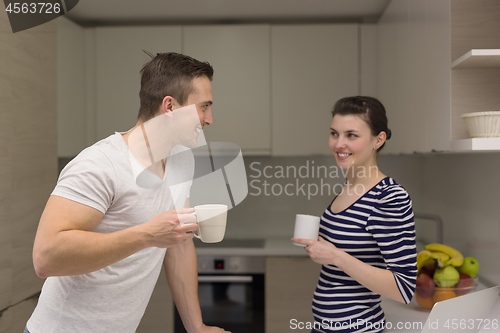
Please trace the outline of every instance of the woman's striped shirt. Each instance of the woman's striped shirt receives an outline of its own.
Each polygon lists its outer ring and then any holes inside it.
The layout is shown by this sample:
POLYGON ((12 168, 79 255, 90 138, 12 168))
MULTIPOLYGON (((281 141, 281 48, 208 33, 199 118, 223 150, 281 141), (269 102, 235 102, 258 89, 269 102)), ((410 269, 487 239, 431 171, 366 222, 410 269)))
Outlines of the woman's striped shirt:
MULTIPOLYGON (((321 217, 320 236, 354 257, 370 265, 392 271, 399 290, 406 303, 411 301, 416 286, 416 245, 412 202, 406 190, 391 178, 386 177, 345 210, 338 213, 332 213, 330 204, 321 217)), ((312 307, 315 320, 315 332, 382 332, 384 323, 384 313, 380 305, 381 296, 369 290, 334 265, 323 265, 314 295, 312 307)))

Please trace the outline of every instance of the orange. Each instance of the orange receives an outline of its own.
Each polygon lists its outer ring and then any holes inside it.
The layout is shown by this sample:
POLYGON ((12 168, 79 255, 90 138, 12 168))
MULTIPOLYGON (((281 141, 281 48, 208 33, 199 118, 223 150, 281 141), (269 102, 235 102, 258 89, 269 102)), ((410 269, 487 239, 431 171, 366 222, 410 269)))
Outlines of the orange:
POLYGON ((420 306, 421 307, 425 309, 431 309, 433 306, 435 302, 433 301, 432 297, 427 298, 423 298, 421 297, 417 294, 415 294, 415 297, 417 302, 420 306))
POLYGON ((436 287, 435 291, 432 297, 433 301, 436 302, 442 301, 453 298, 457 296, 455 292, 454 293, 453 288, 437 287, 436 287))

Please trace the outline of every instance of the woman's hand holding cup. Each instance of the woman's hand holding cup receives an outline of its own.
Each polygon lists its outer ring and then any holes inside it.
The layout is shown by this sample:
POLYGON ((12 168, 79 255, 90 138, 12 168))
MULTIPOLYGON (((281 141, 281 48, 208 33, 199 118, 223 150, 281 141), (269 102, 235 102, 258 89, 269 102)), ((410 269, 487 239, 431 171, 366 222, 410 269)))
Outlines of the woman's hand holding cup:
POLYGON ((300 246, 304 246, 306 251, 313 261, 320 264, 333 264, 339 249, 329 242, 320 237, 319 236, 319 232, 320 218, 316 216, 297 214, 295 224, 294 237, 291 239, 294 244, 300 246))
POLYGON ((320 218, 316 216, 297 214, 295 221, 294 238, 292 238, 292 242, 296 245, 301 246, 305 246, 310 245, 307 243, 294 241, 294 239, 317 240, 319 232, 320 218))

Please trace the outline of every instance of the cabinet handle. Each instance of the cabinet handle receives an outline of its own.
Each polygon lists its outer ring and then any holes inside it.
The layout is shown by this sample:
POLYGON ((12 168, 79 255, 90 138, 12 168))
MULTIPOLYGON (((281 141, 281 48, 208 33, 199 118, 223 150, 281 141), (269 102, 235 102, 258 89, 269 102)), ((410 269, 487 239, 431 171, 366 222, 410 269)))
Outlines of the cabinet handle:
POLYGON ((223 276, 205 276, 201 275, 203 276, 198 276, 198 282, 201 283, 216 283, 220 282, 237 283, 252 283, 253 281, 253 277, 251 276, 227 276, 221 275, 223 276))

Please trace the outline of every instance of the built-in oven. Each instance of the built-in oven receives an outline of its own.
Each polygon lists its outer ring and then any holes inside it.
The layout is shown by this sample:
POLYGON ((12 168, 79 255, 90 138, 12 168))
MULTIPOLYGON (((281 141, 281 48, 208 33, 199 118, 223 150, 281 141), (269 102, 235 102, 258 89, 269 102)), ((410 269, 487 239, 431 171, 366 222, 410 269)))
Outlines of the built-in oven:
MULTIPOLYGON (((203 321, 207 326, 218 326, 228 331, 241 333, 265 332, 265 282, 264 278, 265 264, 265 258, 260 256, 217 255, 198 255, 198 292, 203 321)), ((175 308, 175 333, 185 333, 180 316, 175 308)))

